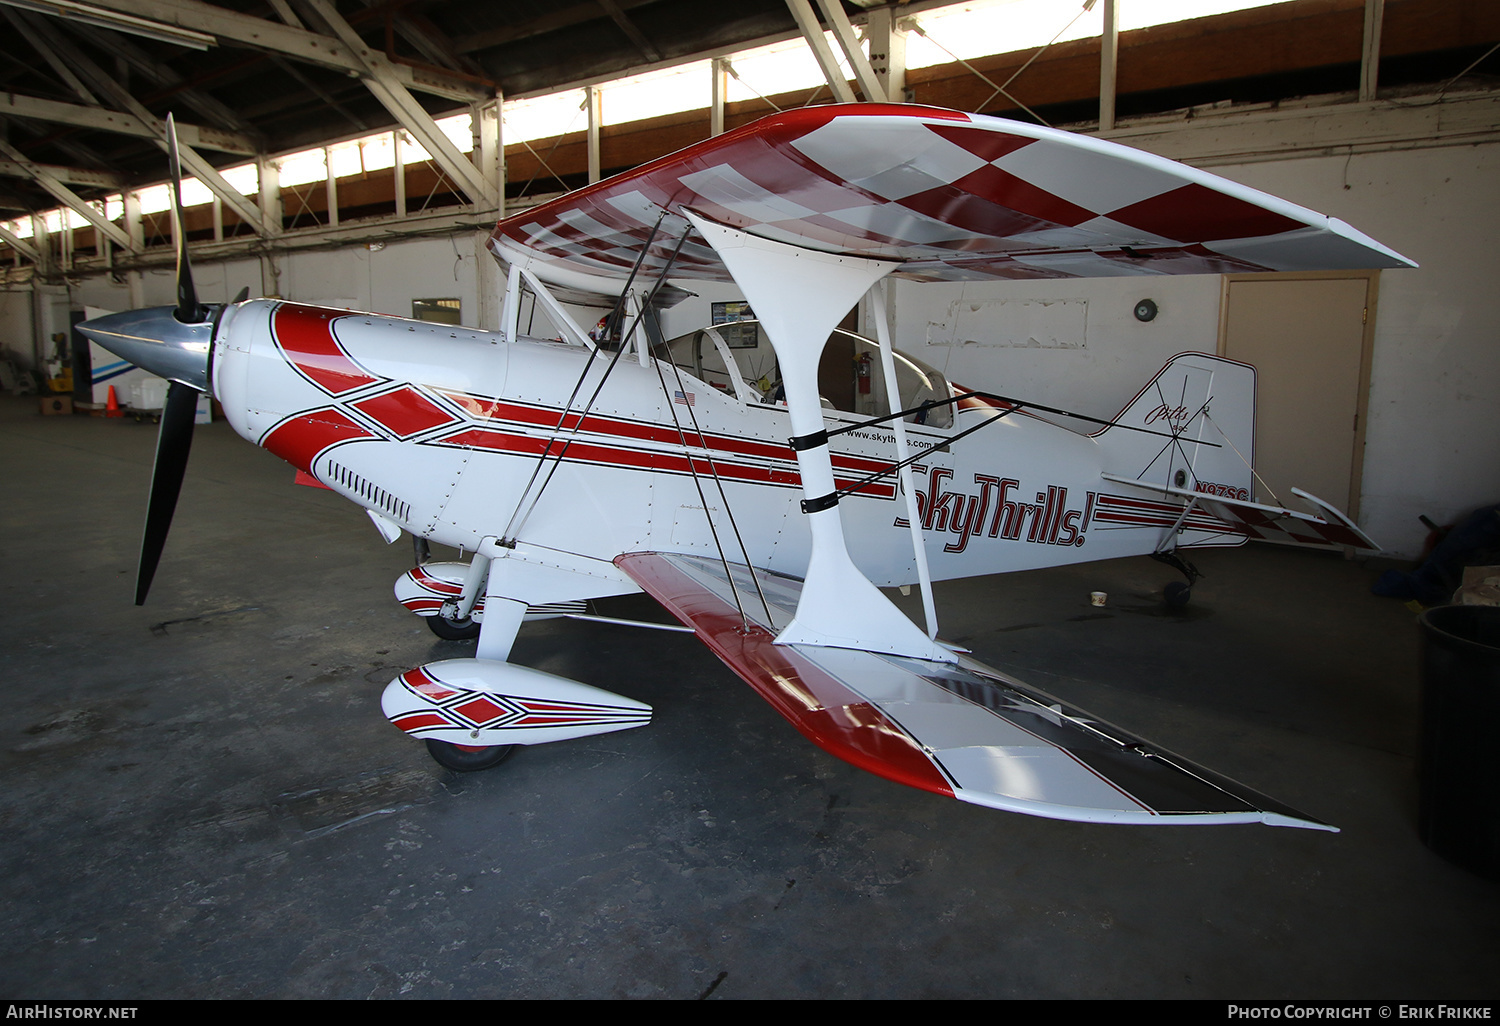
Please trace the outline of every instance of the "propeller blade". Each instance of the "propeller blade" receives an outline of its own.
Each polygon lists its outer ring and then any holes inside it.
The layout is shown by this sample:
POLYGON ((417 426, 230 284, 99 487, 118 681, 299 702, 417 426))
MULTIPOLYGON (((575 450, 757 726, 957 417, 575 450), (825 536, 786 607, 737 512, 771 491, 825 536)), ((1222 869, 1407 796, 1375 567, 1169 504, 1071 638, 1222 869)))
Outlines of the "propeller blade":
POLYGON ((249 286, 244 286, 236 295, 230 305, 237 305, 247 300, 249 295, 249 286))
POLYGON ((206 319, 208 310, 199 303, 193 280, 188 251, 183 203, 181 193, 181 171, 177 136, 173 115, 169 113, 166 120, 166 131, 173 195, 173 221, 178 241, 176 283, 178 304, 174 316, 181 323, 199 323, 206 319))
POLYGON ((135 605, 142 605, 149 590, 168 534, 190 452, 199 393, 197 389, 174 380, 170 385, 161 419, 138 573, 135 605))

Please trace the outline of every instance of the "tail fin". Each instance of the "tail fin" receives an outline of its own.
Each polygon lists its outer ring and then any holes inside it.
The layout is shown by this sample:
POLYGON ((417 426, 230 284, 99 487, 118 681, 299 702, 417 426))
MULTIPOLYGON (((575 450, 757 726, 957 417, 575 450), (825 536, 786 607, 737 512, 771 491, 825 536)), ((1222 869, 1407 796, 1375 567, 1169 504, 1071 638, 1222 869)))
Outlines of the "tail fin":
POLYGON ((1094 435, 1103 452, 1105 473, 1150 485, 1247 500, 1253 495, 1253 456, 1255 401, 1255 369, 1250 365, 1203 353, 1179 353, 1128 403, 1111 425, 1094 435))

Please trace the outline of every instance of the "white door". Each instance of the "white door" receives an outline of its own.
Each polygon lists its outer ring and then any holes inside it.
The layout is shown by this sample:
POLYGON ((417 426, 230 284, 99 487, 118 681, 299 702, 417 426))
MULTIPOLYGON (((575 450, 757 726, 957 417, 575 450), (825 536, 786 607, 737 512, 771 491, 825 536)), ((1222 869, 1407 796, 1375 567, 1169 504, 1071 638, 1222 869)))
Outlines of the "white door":
POLYGON ((1257 368, 1257 404, 1254 463, 1263 484, 1257 483, 1257 500, 1300 508, 1290 493, 1294 485, 1357 516, 1364 436, 1362 420, 1368 383, 1367 330, 1374 278, 1363 275, 1344 278, 1228 280, 1226 291, 1222 353, 1257 368))

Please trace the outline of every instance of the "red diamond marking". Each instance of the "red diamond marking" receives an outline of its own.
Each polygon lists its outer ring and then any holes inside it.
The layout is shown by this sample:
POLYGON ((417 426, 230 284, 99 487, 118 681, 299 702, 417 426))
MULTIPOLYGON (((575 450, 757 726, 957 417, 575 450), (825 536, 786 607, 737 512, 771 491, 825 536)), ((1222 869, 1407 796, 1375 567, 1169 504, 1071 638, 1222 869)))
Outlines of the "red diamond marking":
POLYGON ((1196 184, 1189 184, 1106 214, 1112 219, 1161 237, 1187 243, 1266 236, 1305 227, 1302 223, 1236 198, 1196 184))
POLYGON ((463 716, 472 722, 481 725, 513 714, 513 710, 507 708, 483 696, 479 696, 471 701, 452 707, 453 711, 463 716))
POLYGON ((398 436, 403 438, 440 425, 453 422, 457 419, 431 402, 410 386, 398 389, 354 404, 363 412, 388 428, 398 436))

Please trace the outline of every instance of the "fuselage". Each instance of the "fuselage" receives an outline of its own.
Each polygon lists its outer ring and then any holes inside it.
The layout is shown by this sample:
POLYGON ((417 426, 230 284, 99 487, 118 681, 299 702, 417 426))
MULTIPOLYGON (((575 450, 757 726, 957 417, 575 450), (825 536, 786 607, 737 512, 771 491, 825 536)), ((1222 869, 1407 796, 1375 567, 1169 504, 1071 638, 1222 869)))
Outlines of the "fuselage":
MULTIPOLYGON (((623 355, 605 375, 613 354, 555 342, 390 317, 258 299, 227 310, 215 340, 212 387, 234 429, 354 502, 416 535, 472 551, 486 538, 517 539, 537 548, 607 561, 624 552, 653 551, 718 556, 797 576, 808 566, 810 537, 799 508, 800 484, 786 406, 731 396, 667 363, 623 355)), ((907 423, 912 473, 932 576, 943 579, 1150 552, 1182 508, 1101 480, 1102 454, 1095 440, 1041 420, 968 400, 960 403, 951 427, 907 423), (952 436, 983 420, 998 421, 949 447, 952 436)), ((858 488, 840 502, 849 549, 859 569, 879 586, 916 580, 905 501, 892 474, 861 483, 897 459, 894 431, 884 424, 838 434, 830 444, 838 486, 858 488)), ((829 431, 867 419, 829 410, 825 418, 829 431)))

